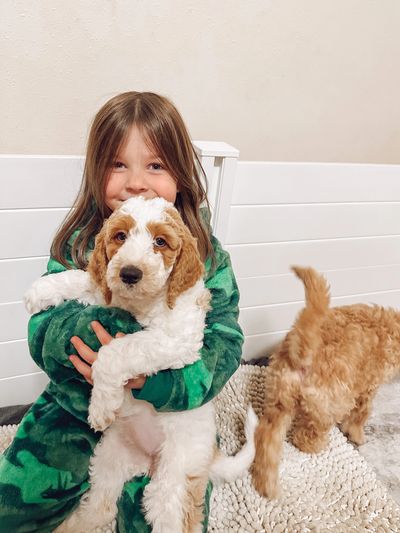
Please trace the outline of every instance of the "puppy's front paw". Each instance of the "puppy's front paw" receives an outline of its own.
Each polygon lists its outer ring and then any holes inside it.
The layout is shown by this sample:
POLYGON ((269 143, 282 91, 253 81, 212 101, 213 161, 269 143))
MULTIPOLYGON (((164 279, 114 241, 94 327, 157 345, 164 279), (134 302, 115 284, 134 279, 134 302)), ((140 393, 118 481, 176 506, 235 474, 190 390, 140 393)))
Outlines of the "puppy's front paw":
POLYGON ((116 414, 122 405, 124 396, 124 387, 118 388, 109 387, 105 388, 96 386, 96 381, 93 389, 90 403, 88 420, 91 427, 97 431, 103 431, 113 423, 116 417, 116 414))
POLYGON ((89 410, 88 421, 92 429, 96 431, 104 431, 114 422, 115 418, 115 412, 110 411, 103 408, 99 408, 95 405, 90 404, 89 410))
POLYGON ((45 295, 41 293, 44 292, 40 290, 34 285, 25 293, 23 298, 26 310, 31 314, 35 314, 48 308, 52 306, 56 306, 63 302, 63 298, 58 294, 51 294, 45 295))

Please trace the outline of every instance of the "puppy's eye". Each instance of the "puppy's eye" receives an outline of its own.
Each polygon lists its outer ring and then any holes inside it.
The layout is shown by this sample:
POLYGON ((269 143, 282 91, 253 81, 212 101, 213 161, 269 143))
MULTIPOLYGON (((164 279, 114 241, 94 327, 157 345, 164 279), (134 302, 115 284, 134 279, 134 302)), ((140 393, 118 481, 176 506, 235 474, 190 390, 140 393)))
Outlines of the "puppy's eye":
POLYGON ((121 231, 117 233, 116 233, 114 237, 118 242, 124 242, 126 240, 127 236, 125 232, 121 231))
POLYGON ((161 237, 156 237, 154 240, 154 245, 157 247, 164 247, 166 245, 166 241, 161 237))

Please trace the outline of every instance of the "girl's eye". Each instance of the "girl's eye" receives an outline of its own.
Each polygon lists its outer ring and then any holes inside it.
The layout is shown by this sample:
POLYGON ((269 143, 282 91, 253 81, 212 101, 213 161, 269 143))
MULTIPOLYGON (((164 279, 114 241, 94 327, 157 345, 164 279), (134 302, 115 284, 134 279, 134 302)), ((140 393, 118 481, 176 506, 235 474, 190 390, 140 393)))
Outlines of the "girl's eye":
POLYGON ((114 239, 120 242, 124 242, 126 240, 127 236, 125 232, 121 231, 117 233, 116 232, 114 239))
POLYGON ((150 164, 150 165, 153 170, 161 170, 163 167, 161 163, 155 162, 153 163, 150 164))
POLYGON ((120 161, 115 161, 113 164, 113 168, 120 169, 120 168, 124 168, 125 164, 120 161))
POLYGON ((161 237, 156 237, 154 240, 154 245, 157 247, 164 247, 166 245, 166 241, 161 237))

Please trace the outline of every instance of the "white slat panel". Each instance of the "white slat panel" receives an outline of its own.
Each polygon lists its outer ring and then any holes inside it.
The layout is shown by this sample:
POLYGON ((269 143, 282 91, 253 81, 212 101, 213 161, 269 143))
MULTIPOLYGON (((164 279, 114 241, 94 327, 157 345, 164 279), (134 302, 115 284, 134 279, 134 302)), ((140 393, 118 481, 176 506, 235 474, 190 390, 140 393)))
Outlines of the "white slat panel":
POLYGON ((30 316, 25 309, 23 302, 17 302, 15 303, 0 304, 0 342, 19 340, 24 339, 27 335, 27 328, 29 317, 30 316))
POLYGON ((0 209, 9 209, 63 207, 70 207, 78 192, 83 172, 84 158, 75 156, 25 156, 12 155, 8 156, 0 156, 0 188, 2 192, 0 198, 0 209))
POLYGON ((396 235, 400 234, 400 202, 389 203, 300 205, 236 207, 231 207, 230 222, 226 243, 231 244, 252 243, 323 239, 348 238, 367 236, 396 235))
POLYGON ((246 361, 263 358, 274 352, 284 338, 287 332, 283 330, 283 332, 268 333, 259 335, 247 336, 244 342, 242 355, 242 359, 246 361))
POLYGON ((245 308, 240 311, 239 322, 245 335, 256 335, 266 333, 272 333, 290 328, 294 321, 296 314, 303 306, 303 302, 298 302, 294 303, 288 303, 262 306, 253 308, 245 308))
MULTIPOLYGON (((240 323, 245 335, 254 335, 268 333, 272 333, 288 329, 292 326, 297 313, 304 305, 303 301, 299 302, 291 302, 283 304, 270 305, 251 308, 246 308, 241 310, 239 318, 240 323)), ((373 303, 384 306, 390 306, 394 308, 400 309, 400 290, 388 292, 373 293, 332 298, 332 306, 347 305, 358 303, 364 303, 369 304, 373 303)))
MULTIPOLYGON (((390 290, 400 289, 400 264, 347 270, 322 272, 329 281, 332 287, 331 293, 333 297, 351 294, 355 295, 390 290)), ((303 284, 294 274, 290 273, 285 275, 244 278, 237 279, 241 295, 240 304, 241 308, 293 301, 302 300, 304 296, 303 284)))
POLYGON ((0 211, 0 259, 6 259, 39 256, 44 256, 48 254, 54 234, 69 210, 67 209, 56 209, 52 210, 31 210, 9 211, 0 211))
POLYGON ((0 379, 13 376, 27 374, 36 372, 40 370, 38 366, 34 362, 30 356, 28 344, 26 339, 23 340, 0 343, 0 379))
POLYGON ((268 243, 252 245, 230 245, 225 247, 230 253, 236 277, 250 277, 281 274, 286 274, 290 265, 294 264, 303 265, 310 265, 318 270, 345 269, 381 265, 400 264, 400 236, 391 236, 389 237, 379 237, 314 241, 275 243, 268 243))
POLYGON ((383 165, 300 163, 239 162, 237 171, 232 200, 232 205, 257 204, 306 203, 327 202, 353 202, 400 201, 400 165, 383 165))
POLYGON ((43 391, 48 383, 48 377, 42 372, 9 378, 0 381, 0 407, 4 407, 9 405, 26 404, 34 402, 43 391))
POLYGON ((22 299, 23 295, 33 281, 40 277, 46 270, 48 257, 39 257, 35 258, 6 260, 0 260, 0 304, 3 303, 19 301, 22 299))

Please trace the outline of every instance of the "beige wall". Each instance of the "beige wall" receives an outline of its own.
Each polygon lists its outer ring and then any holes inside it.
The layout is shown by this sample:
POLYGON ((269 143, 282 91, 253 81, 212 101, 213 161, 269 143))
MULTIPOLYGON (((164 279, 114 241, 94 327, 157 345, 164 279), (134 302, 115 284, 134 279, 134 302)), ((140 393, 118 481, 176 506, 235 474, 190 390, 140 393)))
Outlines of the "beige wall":
POLYGON ((400 4, 399 0, 126 0, 2 0, 0 4, 1 101, 0 106, 0 152, 34 154, 83 154, 89 122, 101 104, 116 93, 131 89, 156 91, 169 96, 184 116, 193 138, 225 141, 240 149, 242 160, 331 161, 400 163, 400 4))

